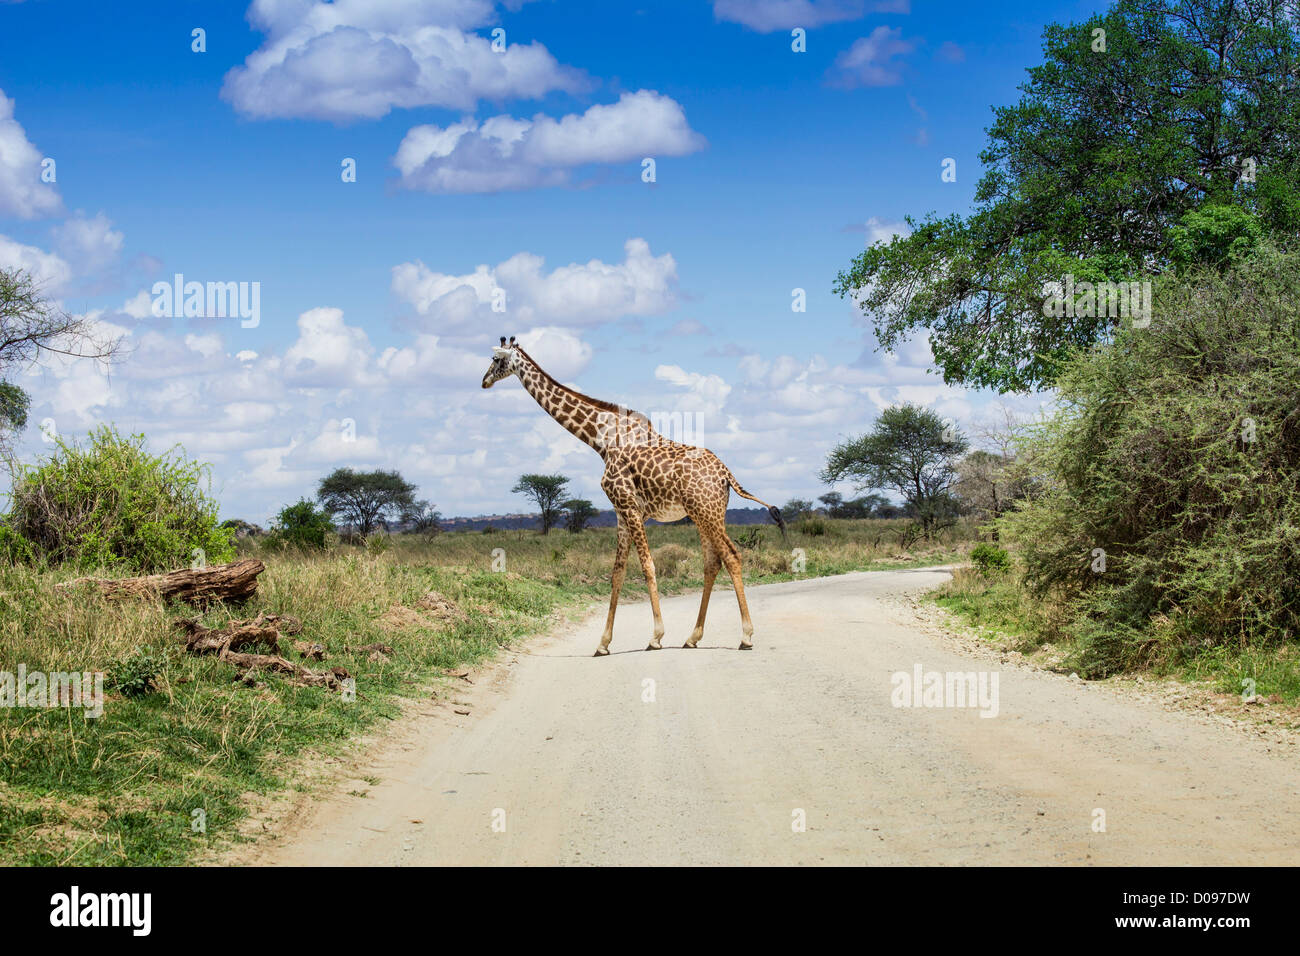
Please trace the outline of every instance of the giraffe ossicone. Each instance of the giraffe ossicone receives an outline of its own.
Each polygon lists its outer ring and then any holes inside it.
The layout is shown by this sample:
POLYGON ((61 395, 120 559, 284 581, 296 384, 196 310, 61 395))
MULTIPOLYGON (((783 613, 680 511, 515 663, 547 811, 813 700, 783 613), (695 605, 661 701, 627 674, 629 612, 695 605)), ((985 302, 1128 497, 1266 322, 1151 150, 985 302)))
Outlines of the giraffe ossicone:
POLYGON ((726 509, 731 490, 766 507, 785 538, 786 533, 780 510, 745 491, 722 461, 709 450, 672 441, 659 434, 645 415, 620 405, 595 399, 562 385, 540 367, 512 338, 502 336, 481 385, 485 389, 512 374, 554 420, 600 454, 606 465, 601 484, 617 515, 617 542, 606 626, 594 656, 607 656, 629 550, 635 546, 646 579, 654 621, 653 634, 647 650, 659 650, 664 632, 653 559, 644 527, 646 520, 673 521, 689 515, 697 528, 704 557, 704 584, 696 625, 683 647, 695 648, 702 636, 712 587, 718 571, 725 565, 736 593, 742 624, 741 650, 752 649, 753 628, 744 592, 740 551, 725 532, 726 509))

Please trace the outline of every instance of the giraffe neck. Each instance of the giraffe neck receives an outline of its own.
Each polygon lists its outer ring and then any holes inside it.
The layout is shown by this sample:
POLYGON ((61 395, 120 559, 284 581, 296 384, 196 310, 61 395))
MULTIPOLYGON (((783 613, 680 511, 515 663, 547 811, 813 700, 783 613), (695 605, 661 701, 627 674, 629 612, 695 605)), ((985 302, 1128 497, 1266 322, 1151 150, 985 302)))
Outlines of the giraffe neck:
POLYGON ((611 448, 632 444, 645 444, 658 437, 645 417, 632 410, 597 401, 562 386, 520 350, 524 360, 517 374, 523 386, 544 410, 568 431, 604 457, 611 448))

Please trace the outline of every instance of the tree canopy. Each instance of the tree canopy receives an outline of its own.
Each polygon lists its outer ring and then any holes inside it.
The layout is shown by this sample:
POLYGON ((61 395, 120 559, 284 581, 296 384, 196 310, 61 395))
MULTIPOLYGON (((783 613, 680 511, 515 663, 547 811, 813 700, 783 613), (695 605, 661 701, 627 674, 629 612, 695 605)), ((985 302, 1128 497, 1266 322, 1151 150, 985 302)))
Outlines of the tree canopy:
POLYGON ((1293 6, 1276 0, 1122 0, 1108 11, 1076 25, 1049 24, 1043 35, 1045 63, 1031 69, 1019 103, 995 110, 971 215, 906 219, 911 232, 865 250, 837 278, 833 291, 853 298, 873 323, 881 347, 891 351, 917 332, 928 334, 935 361, 948 382, 1014 391, 1050 385, 1069 356, 1112 335, 1124 318, 1113 308, 1047 309, 1049 290, 1068 276, 1079 282, 1137 282, 1167 270, 1240 256, 1262 235, 1295 235, 1300 229, 1300 94, 1300 46, 1293 6))
POLYGON ((339 468, 321 480, 316 497, 324 509, 337 519, 346 522, 360 535, 368 536, 380 522, 415 517, 428 503, 417 502, 415 496, 416 486, 402 478, 397 471, 385 471, 357 472, 350 468, 339 468))

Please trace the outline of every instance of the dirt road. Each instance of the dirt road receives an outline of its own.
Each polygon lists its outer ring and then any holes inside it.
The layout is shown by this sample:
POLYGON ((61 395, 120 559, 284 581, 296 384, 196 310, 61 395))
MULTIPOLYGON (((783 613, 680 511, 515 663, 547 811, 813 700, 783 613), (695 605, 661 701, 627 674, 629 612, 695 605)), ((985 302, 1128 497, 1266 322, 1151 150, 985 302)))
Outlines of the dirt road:
POLYGON ((682 650, 698 607, 695 595, 664 600, 665 650, 645 653, 651 618, 645 603, 622 607, 610 657, 593 659, 604 615, 508 655, 461 698, 470 716, 456 716, 447 702, 404 720, 393 739, 369 751, 355 778, 271 828, 276 835, 241 862, 280 864, 1239 864, 1300 864, 1300 770, 1295 749, 1201 722, 1078 680, 1000 664, 996 656, 971 657, 945 638, 920 630, 896 595, 933 588, 947 576, 941 570, 871 572, 749 589, 756 650, 738 652, 739 621, 732 593, 716 591, 701 649, 682 650), (892 674, 913 675, 918 663, 925 672, 982 672, 997 676, 997 716, 982 717, 980 707, 899 707, 892 674))

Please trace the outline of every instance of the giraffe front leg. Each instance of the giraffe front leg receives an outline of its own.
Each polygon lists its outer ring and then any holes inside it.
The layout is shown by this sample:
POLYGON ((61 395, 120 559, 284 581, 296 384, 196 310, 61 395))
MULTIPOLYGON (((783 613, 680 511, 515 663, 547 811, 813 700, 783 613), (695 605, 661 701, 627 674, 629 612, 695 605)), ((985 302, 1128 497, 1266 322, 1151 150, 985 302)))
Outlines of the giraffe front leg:
POLYGON ((651 555, 643 521, 638 515, 636 522, 629 522, 631 535, 636 547, 648 588, 654 621, 654 628, 652 638, 646 650, 661 650, 661 642, 664 630, 661 614, 654 563, 651 555))
POLYGON ((626 530, 626 525, 621 516, 618 522, 617 545, 611 587, 611 596, 606 625, 598 647, 593 656, 605 656, 609 654, 608 648, 612 638, 612 632, 619 595, 624 580, 629 546, 629 536, 626 530))

